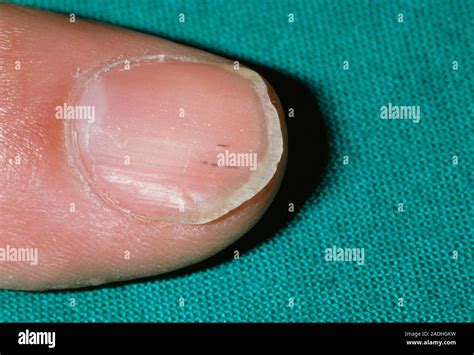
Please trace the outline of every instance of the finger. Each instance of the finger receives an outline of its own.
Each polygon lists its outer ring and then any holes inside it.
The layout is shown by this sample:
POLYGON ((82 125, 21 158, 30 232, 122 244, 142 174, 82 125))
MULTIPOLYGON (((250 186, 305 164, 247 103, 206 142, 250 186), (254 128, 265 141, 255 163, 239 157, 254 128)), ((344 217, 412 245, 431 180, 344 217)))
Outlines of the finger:
POLYGON ((87 286, 165 273, 205 259, 229 245, 252 227, 270 204, 281 181, 286 161, 286 132, 278 100, 271 88, 258 74, 244 67, 237 68, 227 59, 151 36, 80 20, 72 24, 67 17, 22 7, 2 4, 0 8, 0 71, 1 174, 0 287, 16 289, 43 289, 87 286))

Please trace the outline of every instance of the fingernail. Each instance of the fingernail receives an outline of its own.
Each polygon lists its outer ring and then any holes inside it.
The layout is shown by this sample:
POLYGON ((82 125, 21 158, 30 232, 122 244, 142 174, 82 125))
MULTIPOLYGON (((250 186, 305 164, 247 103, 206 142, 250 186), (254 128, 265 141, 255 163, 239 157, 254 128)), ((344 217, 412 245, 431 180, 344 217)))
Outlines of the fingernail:
POLYGON ((92 107, 96 117, 71 122, 71 132, 81 173, 94 192, 111 206, 140 219, 189 224, 203 224, 223 216, 254 196, 269 182, 275 173, 283 151, 283 140, 278 114, 269 97, 266 85, 257 73, 241 67, 236 71, 231 65, 175 61, 136 61, 132 63, 125 61, 94 74, 80 89, 75 104, 84 107, 92 107))

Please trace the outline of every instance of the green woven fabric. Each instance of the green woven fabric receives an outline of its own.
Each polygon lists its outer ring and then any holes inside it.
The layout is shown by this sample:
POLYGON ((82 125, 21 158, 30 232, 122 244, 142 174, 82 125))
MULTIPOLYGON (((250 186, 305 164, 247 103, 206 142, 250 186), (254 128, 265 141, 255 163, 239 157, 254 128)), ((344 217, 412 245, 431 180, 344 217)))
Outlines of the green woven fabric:
POLYGON ((466 322, 472 320, 472 219, 473 184, 471 172, 473 167, 474 69, 474 0, 447 1, 349 1, 57 1, 39 0, 20 3, 106 22, 154 34, 211 51, 256 67, 263 67, 280 92, 286 110, 294 107, 294 118, 288 118, 290 134, 290 157, 289 174, 278 199, 262 222, 236 246, 203 266, 181 273, 124 284, 77 291, 38 293, 0 291, 0 321, 111 321, 258 322, 262 321, 291 322, 405 322, 466 322), (409 120, 384 120, 380 118, 381 106, 390 104, 420 106, 420 123, 409 120), (351 262, 327 262, 324 251, 332 246, 365 249, 364 265, 351 262), (232 260, 235 248, 241 250, 240 260, 232 260), (295 203, 295 213, 288 212, 288 203, 295 203), (185 23, 178 22, 179 13, 185 14, 185 23), (179 305, 180 297, 185 299, 184 308, 179 305))

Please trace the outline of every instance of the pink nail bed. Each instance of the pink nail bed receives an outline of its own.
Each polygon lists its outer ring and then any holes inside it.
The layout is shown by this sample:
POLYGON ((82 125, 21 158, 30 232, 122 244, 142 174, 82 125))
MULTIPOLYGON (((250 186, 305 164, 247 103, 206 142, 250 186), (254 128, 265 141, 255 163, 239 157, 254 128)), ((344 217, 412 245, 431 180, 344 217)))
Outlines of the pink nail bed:
POLYGON ((283 151, 283 141, 278 114, 268 95, 266 84, 257 73, 242 67, 236 71, 231 65, 175 61, 135 62, 131 65, 115 65, 107 70, 102 70, 80 88, 74 104, 83 107, 94 107, 95 116, 93 120, 75 120, 71 123, 72 143, 77 154, 81 173, 99 196, 110 205, 143 220, 158 220, 166 222, 190 224, 203 224, 221 217, 251 198, 267 184, 275 173, 283 151))

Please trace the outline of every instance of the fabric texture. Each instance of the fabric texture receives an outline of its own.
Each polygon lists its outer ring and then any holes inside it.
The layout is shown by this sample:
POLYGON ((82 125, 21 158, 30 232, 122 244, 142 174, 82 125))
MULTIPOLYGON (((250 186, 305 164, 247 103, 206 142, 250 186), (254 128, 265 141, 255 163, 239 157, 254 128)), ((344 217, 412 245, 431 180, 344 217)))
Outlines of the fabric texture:
POLYGON ((207 50, 264 70, 274 82, 289 116, 290 154, 288 174, 278 198, 260 224, 240 242, 210 261, 190 270, 128 283, 83 290, 39 293, 31 292, 0 291, 0 321, 115 322, 467 322, 472 320, 472 304, 473 184, 472 178, 474 99, 473 61, 474 55, 474 0, 372 1, 238 1, 234 0, 186 1, 30 1, 18 3, 105 22, 152 34, 207 50), (326 260, 327 247, 364 248, 364 264, 326 260), (381 119, 382 106, 419 106, 419 119, 381 119), (240 250, 240 259, 234 260, 234 249, 240 250), (180 13, 185 14, 185 23, 178 22, 180 13))

